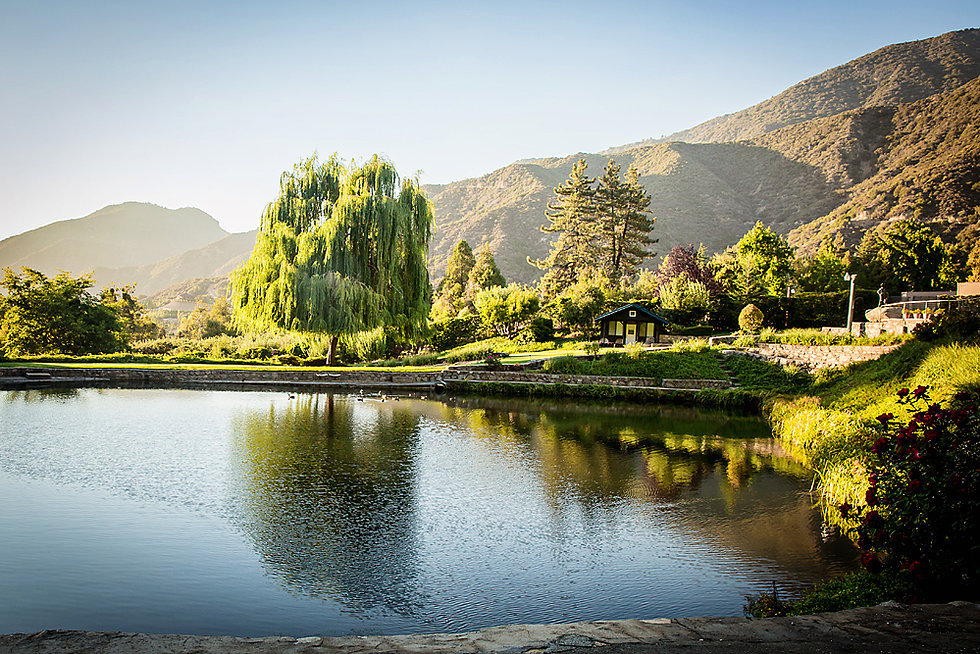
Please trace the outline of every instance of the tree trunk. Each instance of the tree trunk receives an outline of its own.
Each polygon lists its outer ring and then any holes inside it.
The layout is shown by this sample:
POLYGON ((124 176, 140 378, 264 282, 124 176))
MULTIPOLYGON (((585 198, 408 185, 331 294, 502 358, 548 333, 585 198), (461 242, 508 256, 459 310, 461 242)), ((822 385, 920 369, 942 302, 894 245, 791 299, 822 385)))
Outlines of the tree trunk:
POLYGON ((339 336, 335 334, 330 336, 330 340, 329 345, 327 356, 327 365, 332 366, 336 365, 336 357, 337 345, 339 338, 339 336))

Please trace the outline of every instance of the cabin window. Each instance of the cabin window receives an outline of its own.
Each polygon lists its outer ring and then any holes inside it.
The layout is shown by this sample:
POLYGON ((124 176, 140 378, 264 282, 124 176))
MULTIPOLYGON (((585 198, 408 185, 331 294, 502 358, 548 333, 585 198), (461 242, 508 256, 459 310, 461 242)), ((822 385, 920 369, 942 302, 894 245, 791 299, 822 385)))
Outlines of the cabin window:
POLYGON ((644 339, 647 335, 647 329, 648 323, 642 323, 642 322, 638 324, 637 332, 637 336, 644 339))
POLYGON ((608 324, 608 336, 622 336, 624 333, 624 323, 616 321, 610 321, 608 324))
POLYGON ((630 310, 629 313, 629 317, 634 318, 636 317, 636 311, 634 310, 630 310))

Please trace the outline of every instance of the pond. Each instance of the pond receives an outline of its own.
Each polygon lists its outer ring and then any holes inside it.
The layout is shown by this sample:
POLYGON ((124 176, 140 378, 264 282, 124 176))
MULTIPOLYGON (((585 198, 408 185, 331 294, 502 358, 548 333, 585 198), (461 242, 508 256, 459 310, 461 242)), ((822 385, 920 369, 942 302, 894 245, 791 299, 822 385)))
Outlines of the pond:
POLYGON ((807 493, 812 476, 783 452, 759 418, 673 407, 471 398, 426 398, 159 389, 46 389, 0 393, 0 633, 66 629, 241 635, 321 635, 456 632, 500 624, 740 614, 745 595, 776 585, 786 591, 855 568, 855 549, 825 529, 807 493))

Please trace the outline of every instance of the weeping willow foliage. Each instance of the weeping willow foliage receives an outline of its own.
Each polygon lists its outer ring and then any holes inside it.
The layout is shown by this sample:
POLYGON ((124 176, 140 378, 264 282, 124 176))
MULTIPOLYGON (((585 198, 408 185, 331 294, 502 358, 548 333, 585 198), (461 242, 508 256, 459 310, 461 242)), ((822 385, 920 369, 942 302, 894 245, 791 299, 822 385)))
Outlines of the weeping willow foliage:
POLYGON ((279 197, 265 208, 253 254, 232 276, 235 324, 244 330, 338 335, 370 330, 380 326, 396 327, 405 337, 417 337, 428 315, 432 294, 425 262, 434 225, 432 207, 415 180, 401 180, 392 164, 376 155, 362 166, 342 164, 335 155, 321 164, 315 155, 281 175, 279 197))

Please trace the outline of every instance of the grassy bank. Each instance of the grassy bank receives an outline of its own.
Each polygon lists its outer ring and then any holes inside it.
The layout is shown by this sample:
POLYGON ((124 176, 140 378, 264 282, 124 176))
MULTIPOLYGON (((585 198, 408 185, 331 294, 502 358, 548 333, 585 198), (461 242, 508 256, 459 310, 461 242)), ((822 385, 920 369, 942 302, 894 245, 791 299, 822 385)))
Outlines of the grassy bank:
POLYGON ((825 372, 817 376, 812 386, 801 396, 778 398, 771 402, 767 412, 775 435, 785 442, 797 458, 816 471, 820 479, 821 498, 826 506, 835 506, 844 502, 861 505, 867 485, 862 474, 863 461, 870 448, 872 427, 881 414, 906 415, 905 407, 899 404, 897 393, 902 388, 928 387, 930 400, 945 405, 960 390, 980 389, 980 345, 944 340, 932 342, 912 341, 879 359, 825 372))

